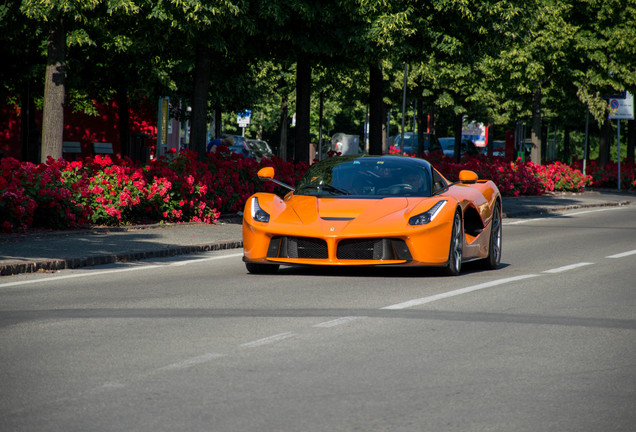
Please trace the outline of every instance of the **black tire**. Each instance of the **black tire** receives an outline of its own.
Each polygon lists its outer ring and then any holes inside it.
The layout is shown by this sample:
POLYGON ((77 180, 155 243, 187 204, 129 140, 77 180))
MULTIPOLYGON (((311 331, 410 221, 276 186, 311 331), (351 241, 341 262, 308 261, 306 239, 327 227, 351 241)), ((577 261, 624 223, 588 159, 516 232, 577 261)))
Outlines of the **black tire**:
POLYGON ((266 264, 247 262, 245 263, 247 271, 252 274, 273 274, 277 272, 279 268, 279 264, 266 264))
POLYGON ((445 273, 450 276, 457 276, 461 272, 461 268, 463 252, 463 227, 461 213, 458 209, 454 216, 449 249, 449 258, 445 269, 445 273))
POLYGON ((502 251, 502 224, 501 207, 498 201, 495 205, 491 222, 491 233, 489 243, 489 248, 488 257, 483 262, 484 268, 491 270, 498 268, 501 261, 502 251))

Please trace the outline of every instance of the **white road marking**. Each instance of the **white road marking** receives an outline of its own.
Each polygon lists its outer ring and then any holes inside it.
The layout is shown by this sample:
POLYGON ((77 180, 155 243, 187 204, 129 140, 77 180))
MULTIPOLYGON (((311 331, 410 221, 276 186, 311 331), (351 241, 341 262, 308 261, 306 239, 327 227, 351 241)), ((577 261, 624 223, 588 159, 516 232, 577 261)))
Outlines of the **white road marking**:
POLYGON ((552 217, 550 216, 545 216, 547 217, 529 219, 525 219, 512 222, 508 221, 503 223, 503 225, 516 225, 528 223, 541 220, 552 217))
MULTIPOLYGON (((182 361, 148 371, 133 378, 134 379, 142 379, 153 375, 159 373, 171 371, 183 370, 198 365, 203 364, 215 359, 221 358, 226 356, 225 354, 213 353, 207 353, 202 355, 186 359, 182 361)), ((102 385, 90 391, 93 392, 97 392, 111 390, 116 390, 124 388, 128 385, 128 383, 114 382, 107 382, 102 385)))
POLYGON ((568 265, 548 270, 543 271, 543 273, 548 273, 553 274, 571 270, 574 269, 590 265, 592 265, 595 263, 584 262, 580 262, 582 263, 571 264, 573 265, 568 265))
POLYGON ((23 285, 47 282, 61 280, 85 277, 90 276, 96 276, 115 273, 145 270, 161 267, 160 265, 144 265, 146 266, 126 267, 128 268, 97 271, 91 271, 87 273, 82 273, 66 275, 54 276, 41 279, 20 281, 6 283, 0 284, 0 288, 23 285))
POLYGON ((603 212, 617 210, 622 210, 627 208, 628 207, 621 205, 617 205, 619 206, 611 206, 597 209, 589 210, 585 210, 577 212, 571 213, 567 213, 568 216, 573 216, 586 214, 593 213, 603 212))
POLYGON ((517 276, 492 281, 464 288, 426 297, 412 300, 380 308, 386 310, 399 310, 430 303, 435 301, 460 295, 500 285, 508 283, 540 276, 537 274, 529 274, 525 275, 517 276))
POLYGON ((618 258, 622 258, 633 255, 636 255, 636 250, 632 250, 627 252, 619 253, 614 255, 606 256, 606 258, 614 259, 618 258))
POLYGON ((280 341, 289 338, 296 336, 296 334, 292 332, 283 333, 271 336, 242 344, 241 343, 240 347, 249 348, 257 347, 268 344, 280 341))
POLYGON ((194 357, 156 369, 159 371, 180 370, 185 369, 201 364, 206 363, 212 360, 224 357, 224 354, 214 353, 207 353, 200 356, 194 357))
MULTIPOLYGON (((382 310, 401 310, 468 293, 509 283, 541 276, 541 274, 527 274, 513 277, 499 279, 439 294, 408 301, 380 308, 382 310)), ((220 358, 224 357, 228 354, 212 353, 208 353, 191 358, 152 370, 150 374, 169 371, 182 370, 220 358)), ((238 345, 243 348, 252 348, 259 347, 294 337, 298 334, 292 332, 285 332, 238 345)), ((312 325, 316 328, 329 328, 348 323, 364 317, 356 316, 346 316, 312 325)), ((582 262, 543 271, 542 274, 555 274, 594 264, 587 262, 582 262)), ((99 390, 120 389, 126 386, 126 384, 115 382, 107 382, 98 388, 99 390)), ((227 256, 188 260, 187 262, 196 262, 240 256, 240 253, 227 256)), ((608 256, 605 258, 620 258, 636 254, 636 250, 633 250, 608 256)), ((126 271, 157 267, 159 266, 146 266, 135 268, 97 272, 92 274, 101 274, 119 271, 126 271)), ((83 275, 71 275, 59 278, 77 277, 83 275)), ((181 265, 176 263, 170 265, 181 265)))
POLYGON ((236 253, 234 254, 194 259, 183 261, 172 262, 164 265, 155 264, 149 265, 141 265, 130 267, 97 271, 88 270, 84 273, 79 273, 67 275, 52 276, 40 279, 19 281, 4 283, 0 284, 0 288, 4 288, 16 286, 70 279, 76 278, 96 276, 134 271, 147 270, 167 266, 181 266, 193 263, 231 258, 235 258, 244 255, 241 253, 236 253))
POLYGON ((628 208, 625 206, 612 206, 598 209, 578 211, 579 212, 567 212, 555 214, 547 214, 541 217, 529 219, 525 219, 513 221, 504 221, 503 224, 506 225, 517 225, 554 218, 558 218, 566 216, 575 216, 593 213, 603 212, 617 210, 622 210, 628 208))
POLYGON ((228 258, 237 257, 242 257, 244 253, 236 253, 227 255, 210 257, 204 258, 200 258, 174 262, 169 264, 171 266, 182 266, 194 263, 217 260, 228 258))
POLYGON ((336 326, 344 324, 358 319, 362 317, 352 316, 348 316, 350 317, 343 317, 328 321, 316 324, 313 327, 323 328, 327 328, 336 326))

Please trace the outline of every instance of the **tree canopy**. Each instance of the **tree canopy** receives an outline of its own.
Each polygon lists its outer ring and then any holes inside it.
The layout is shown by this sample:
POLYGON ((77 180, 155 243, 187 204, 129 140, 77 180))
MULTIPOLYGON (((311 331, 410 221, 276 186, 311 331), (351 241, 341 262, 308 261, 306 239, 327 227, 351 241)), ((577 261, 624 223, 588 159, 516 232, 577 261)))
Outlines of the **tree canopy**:
MULTIPOLYGON (((153 102, 166 94, 192 107, 191 116, 193 147, 202 153, 213 111, 230 113, 251 107, 254 121, 248 133, 268 137, 286 145, 286 111, 299 113, 293 154, 304 160, 311 135, 317 135, 319 121, 327 131, 362 132, 369 109, 371 146, 378 152, 378 137, 387 118, 385 109, 401 107, 403 68, 408 64, 407 95, 424 109, 455 121, 464 117, 505 128, 520 120, 531 123, 538 150, 532 157, 541 159, 542 128, 547 120, 575 126, 583 123, 586 109, 600 125, 607 120, 607 96, 626 90, 636 93, 636 3, 613 0, 488 0, 476 3, 465 0, 216 0, 26 0, 0 3, 0 35, 5 67, 0 72, 0 91, 5 101, 23 104, 30 100, 43 108, 42 157, 61 155, 62 106, 90 111, 90 99, 116 99, 121 107, 139 97, 153 102), (319 106, 323 106, 322 118, 318 117, 319 106)), ((229 132, 235 125, 224 125, 229 132)))

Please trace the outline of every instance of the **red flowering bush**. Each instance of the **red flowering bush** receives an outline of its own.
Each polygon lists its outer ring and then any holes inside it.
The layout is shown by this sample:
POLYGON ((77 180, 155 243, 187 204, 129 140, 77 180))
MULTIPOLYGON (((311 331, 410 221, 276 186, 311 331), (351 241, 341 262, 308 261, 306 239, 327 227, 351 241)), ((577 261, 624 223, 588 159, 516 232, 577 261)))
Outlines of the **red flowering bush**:
POLYGON ((449 180, 454 181, 458 180, 460 171, 466 169, 476 172, 480 178, 489 179, 495 182, 503 196, 539 195, 545 192, 560 191, 578 192, 592 185, 592 177, 588 175, 583 175, 581 171, 560 162, 556 162, 549 165, 538 165, 531 162, 523 162, 519 159, 513 162, 506 162, 500 158, 489 159, 482 155, 465 157, 458 163, 452 158, 446 156, 439 152, 433 152, 426 158, 430 162, 444 174, 449 180))
MULTIPOLYGON (((280 195, 287 194, 287 190, 271 182, 260 182, 256 171, 265 166, 275 167, 277 179, 294 186, 310 166, 306 163, 294 164, 275 157, 258 162, 234 153, 221 145, 216 152, 209 155, 205 161, 198 161, 196 153, 185 151, 153 161, 146 165, 138 165, 127 158, 122 159, 100 156, 73 162, 49 159, 46 164, 22 163, 10 157, 0 160, 0 230, 6 232, 24 231, 33 227, 51 229, 70 228, 87 224, 117 225, 138 223, 169 222, 213 222, 223 213, 235 213, 241 211, 247 198, 256 191, 274 192, 280 195)), ((465 158, 459 163, 437 151, 426 158, 450 180, 456 181, 462 169, 474 170, 481 178, 493 179, 505 196, 535 195, 550 191, 579 191, 586 187, 616 187, 617 164, 611 163, 602 168, 592 161, 587 170, 593 174, 584 176, 578 161, 572 167, 558 162, 543 166, 519 161, 511 162, 479 156, 465 158)), ((636 188, 634 161, 621 164, 621 179, 624 188, 636 188)))
POLYGON ((11 157, 0 160, 0 229, 8 232, 27 229, 32 226, 41 226, 53 228, 73 227, 78 223, 84 223, 81 209, 73 203, 72 192, 65 184, 62 173, 57 164, 51 158, 47 164, 21 163, 11 157))
POLYGON ((152 219, 173 222, 189 221, 210 223, 218 218, 219 213, 215 206, 215 192, 211 189, 211 185, 214 180, 212 173, 207 170, 206 164, 198 161, 196 153, 184 151, 173 158, 163 158, 152 162, 143 169, 147 183, 147 199, 143 204, 144 213, 152 219))
POLYGON ((588 175, 584 175, 581 171, 558 161, 548 165, 535 165, 537 173, 542 182, 543 186, 546 191, 570 191, 577 192, 592 185, 592 176, 588 175))
POLYGON ((130 160, 116 160, 114 163, 110 156, 98 156, 94 158, 87 158, 84 162, 78 161, 69 163, 62 160, 57 161, 57 165, 62 167, 62 175, 66 184, 73 193, 73 201, 82 211, 83 218, 94 224, 117 225, 125 221, 135 221, 139 213, 138 206, 146 196, 146 183, 140 168, 135 167, 130 160))
MULTIPOLYGON (((616 161, 611 161, 601 167, 597 160, 592 160, 587 163, 586 167, 586 171, 591 173, 591 186, 595 188, 617 188, 618 184, 618 165, 616 161)), ((620 170, 621 172, 621 189, 636 189, 636 164, 633 160, 629 159, 621 162, 620 170)), ((575 161, 572 165, 578 169, 582 170, 583 161, 575 161)))
POLYGON ((213 222, 223 213, 234 213, 242 210, 246 199, 257 190, 275 191, 275 184, 268 182, 263 184, 256 175, 259 168, 273 165, 280 180, 294 185, 307 169, 309 164, 292 164, 277 158, 265 159, 260 162, 232 153, 224 146, 214 153, 204 162, 198 161, 195 153, 187 151, 151 162, 146 166, 137 165, 127 158, 112 158, 108 155, 91 157, 72 162, 49 159, 46 164, 22 163, 12 158, 2 159, 0 167, 0 230, 6 232, 23 231, 30 228, 70 228, 87 224, 112 225, 157 222, 213 222))

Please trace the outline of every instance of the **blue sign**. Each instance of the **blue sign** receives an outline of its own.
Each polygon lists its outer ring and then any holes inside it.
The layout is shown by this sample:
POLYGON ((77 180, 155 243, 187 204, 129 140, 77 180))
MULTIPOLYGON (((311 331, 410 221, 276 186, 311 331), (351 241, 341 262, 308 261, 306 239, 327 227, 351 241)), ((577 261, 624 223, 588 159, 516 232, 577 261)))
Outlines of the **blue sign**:
POLYGON ((237 116, 237 122, 240 128, 241 127, 248 127, 251 122, 251 110, 245 110, 243 111, 238 113, 237 116))

